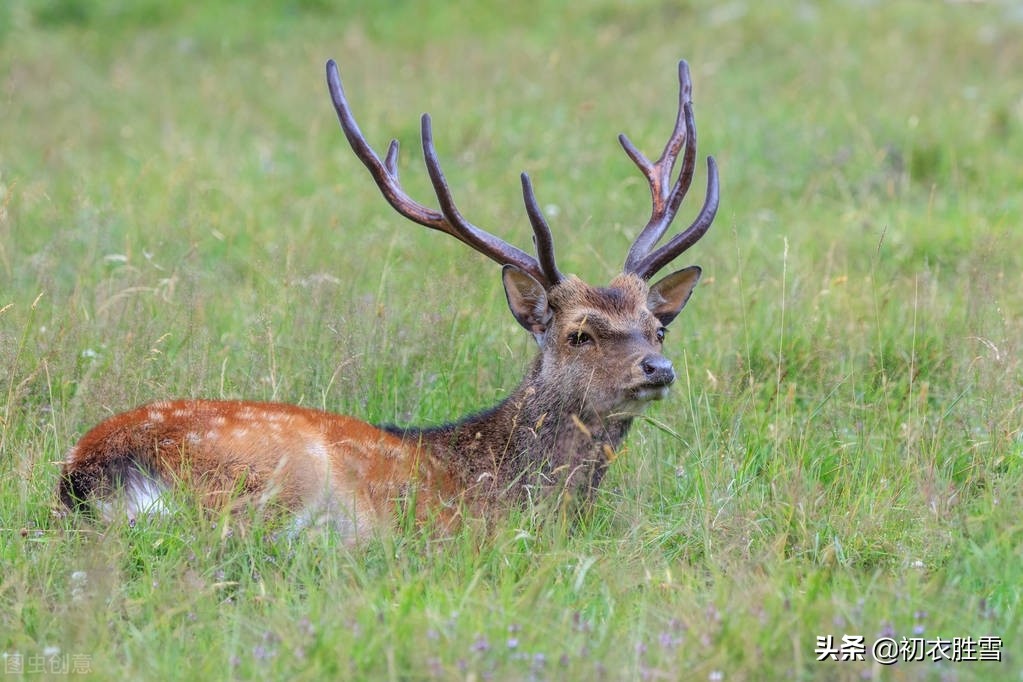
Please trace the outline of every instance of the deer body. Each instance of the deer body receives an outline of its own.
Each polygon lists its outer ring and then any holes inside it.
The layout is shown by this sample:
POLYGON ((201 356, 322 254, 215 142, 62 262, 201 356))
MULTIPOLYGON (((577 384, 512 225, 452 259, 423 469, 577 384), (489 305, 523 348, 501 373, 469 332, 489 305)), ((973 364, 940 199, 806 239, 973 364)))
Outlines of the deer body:
POLYGON ((68 454, 60 494, 69 507, 87 495, 109 522, 124 512, 132 522, 141 514, 166 512, 165 494, 172 485, 184 485, 207 507, 217 509, 237 503, 275 506, 295 512, 298 526, 313 522, 328 522, 347 536, 358 537, 372 531, 393 508, 384 509, 384 500, 396 500, 414 479, 420 483, 419 495, 424 507, 434 498, 452 497, 453 481, 440 466, 421 458, 419 449, 382 430, 352 418, 285 404, 236 401, 179 400, 152 403, 110 418, 88 432, 68 454))
POLYGON ((168 489, 183 485, 212 510, 237 505, 282 509, 293 515, 295 526, 326 523, 353 540, 394 525, 398 510, 452 529, 465 514, 480 518, 510 504, 557 495, 584 502, 597 487, 638 412, 650 401, 664 397, 676 374, 661 350, 665 330, 687 301, 701 274, 697 266, 681 269, 650 285, 649 277, 708 230, 717 206, 717 171, 709 158, 708 199, 693 225, 655 251, 653 247, 667 229, 692 179, 695 149, 687 67, 680 63, 680 107, 675 129, 658 163, 650 163, 622 136, 623 147, 649 180, 655 210, 631 249, 624 272, 605 287, 594 287, 556 270, 551 235, 524 174, 523 190, 539 256, 535 259, 465 221, 455 207, 434 153, 429 117, 423 116, 424 153, 442 211, 435 211, 409 199, 397 180, 397 144, 393 142, 383 163, 361 136, 343 92, 334 62, 328 62, 328 82, 343 131, 391 205, 412 221, 446 232, 501 263, 508 304, 517 321, 536 338, 540 350, 521 384, 496 407, 444 426, 422 429, 371 425, 353 418, 286 404, 239 401, 180 400, 155 402, 109 418, 91 430, 66 454, 57 493, 66 508, 94 508, 107 519, 168 511, 168 489), (671 182, 675 159, 686 149, 679 180, 671 182))

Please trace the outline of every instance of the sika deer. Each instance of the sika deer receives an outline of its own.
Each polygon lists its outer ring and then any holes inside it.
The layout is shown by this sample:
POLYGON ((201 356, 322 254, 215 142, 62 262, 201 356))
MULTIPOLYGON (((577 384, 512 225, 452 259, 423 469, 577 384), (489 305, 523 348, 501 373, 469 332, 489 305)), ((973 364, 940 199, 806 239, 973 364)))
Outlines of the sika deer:
POLYGON ((435 152, 429 115, 422 116, 422 140, 426 164, 441 210, 434 210, 410 198, 398 179, 398 141, 392 141, 382 161, 361 134, 346 98, 335 61, 326 63, 329 89, 345 137, 394 210, 417 224, 445 232, 501 264, 508 304, 516 320, 534 336, 540 350, 517 390, 497 406, 441 427, 425 429, 370 425, 355 419, 292 405, 241 401, 180 400, 155 402, 113 417, 93 428, 68 452, 60 475, 59 498, 68 509, 95 507, 106 519, 167 511, 165 492, 173 485, 187 486, 210 509, 239 504, 283 508, 293 515, 295 524, 328 523, 352 540, 394 525, 396 510, 403 505, 420 521, 430 518, 449 528, 465 514, 476 518, 523 500, 555 493, 585 501, 597 487, 635 417, 647 402, 664 397, 675 378, 672 363, 661 353, 665 330, 688 300, 702 272, 695 265, 675 272, 650 285, 648 280, 707 233, 718 207, 718 176, 713 158, 708 157, 707 193, 703 207, 691 225, 656 249, 690 187, 695 169, 696 144, 689 69, 684 61, 679 64, 680 95, 675 127, 659 159, 652 163, 622 135, 621 145, 649 182, 653 205, 651 217, 630 248, 622 272, 605 287, 594 287, 557 269, 551 234, 526 175, 521 176, 525 207, 533 228, 536 258, 469 223, 457 210, 435 152), (676 180, 672 179, 679 154, 683 160, 676 180))

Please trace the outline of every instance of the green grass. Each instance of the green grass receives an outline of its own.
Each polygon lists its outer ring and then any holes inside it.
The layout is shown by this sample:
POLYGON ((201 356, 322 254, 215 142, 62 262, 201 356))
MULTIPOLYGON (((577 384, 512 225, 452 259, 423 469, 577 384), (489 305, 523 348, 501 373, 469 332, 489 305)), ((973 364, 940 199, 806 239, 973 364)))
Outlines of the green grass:
POLYGON ((49 654, 87 669, 82 679, 785 679, 986 680, 1023 678, 1023 368, 1023 70, 1023 16, 1013 3, 557 2, 541 13, 509 3, 390 3, 370 12, 344 1, 191 4, 15 0, 0 11, 0 652, 39 664, 49 654), (651 155, 671 129, 678 57, 692 63, 701 150, 721 164, 723 200, 715 228, 682 262, 703 265, 706 280, 672 330, 667 347, 682 375, 673 394, 635 428, 588 518, 570 529, 515 511, 486 536, 471 528, 443 542, 410 530, 349 550, 314 532, 284 543, 269 528, 211 524, 197 513, 111 530, 50 518, 58 462, 77 436, 107 415, 162 396, 197 396, 284 400, 383 421, 438 423, 493 403, 516 384, 533 348, 506 310, 496 266, 447 238, 405 223, 391 213, 341 137, 322 81, 325 59, 336 57, 362 128, 380 149, 392 135, 402 140, 402 178, 416 197, 431 196, 418 153, 418 115, 430 110, 445 170, 467 217, 521 246, 529 243, 516 174, 528 170, 552 218, 562 268, 597 283, 612 277, 649 209, 646 187, 613 139, 622 130, 651 155), (816 662, 817 635, 863 635, 869 645, 882 633, 932 638, 1001 637, 1003 662, 816 662))

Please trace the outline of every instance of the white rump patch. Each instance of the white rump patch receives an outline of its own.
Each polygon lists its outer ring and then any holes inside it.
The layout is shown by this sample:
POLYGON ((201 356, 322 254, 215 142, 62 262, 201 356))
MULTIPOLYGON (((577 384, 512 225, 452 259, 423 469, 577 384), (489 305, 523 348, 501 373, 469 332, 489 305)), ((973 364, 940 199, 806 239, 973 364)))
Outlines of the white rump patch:
POLYGON ((119 494, 109 499, 94 499, 93 503, 106 523, 115 522, 122 512, 132 526, 141 515, 152 516, 165 514, 169 511, 164 498, 167 488, 165 484, 137 470, 128 475, 119 494))
POLYGON ((166 491, 166 486, 151 478, 140 473, 125 489, 125 495, 127 502, 127 509, 129 516, 136 516, 143 513, 148 514, 161 514, 167 511, 163 496, 166 491))

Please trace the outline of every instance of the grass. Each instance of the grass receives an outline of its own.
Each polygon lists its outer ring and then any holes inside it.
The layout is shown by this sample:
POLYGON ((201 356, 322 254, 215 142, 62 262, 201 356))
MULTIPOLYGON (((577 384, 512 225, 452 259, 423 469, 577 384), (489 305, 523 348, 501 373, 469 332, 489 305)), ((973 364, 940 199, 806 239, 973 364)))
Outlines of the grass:
POLYGON ((0 10, 3 117, 0 145, 0 652, 21 657, 26 677, 76 676, 99 679, 787 679, 982 680, 1023 678, 1023 581, 1022 238, 1023 18, 1012 3, 558 3, 543 14, 489 2, 437 7, 400 1, 368 12, 344 1, 177 4, 16 0, 0 10), (621 130, 651 154, 669 132, 674 103, 674 61, 685 56, 693 67, 701 153, 714 153, 721 167, 723 202, 714 230, 687 256, 704 267, 706 280, 668 338, 682 380, 634 431, 588 518, 570 530, 516 510, 487 536, 469 529, 441 543, 410 530, 350 550, 312 532, 289 545, 258 525, 245 529, 191 515, 108 529, 51 518, 57 463, 79 434, 107 415, 160 396, 198 396, 285 400, 384 421, 438 423, 493 403, 516 384, 533 348, 506 311, 495 266, 449 240, 393 216, 339 135, 321 75, 327 57, 337 58, 363 130, 379 148, 393 135, 403 142, 403 179, 417 197, 431 196, 416 153, 418 113, 430 110, 447 174, 465 215, 516 243, 528 243, 516 172, 529 171, 553 222, 561 267, 594 283, 613 276, 650 206, 643 182, 613 141, 621 130), (1002 662, 878 663, 816 661, 817 636, 960 638, 1000 637, 1002 662))

